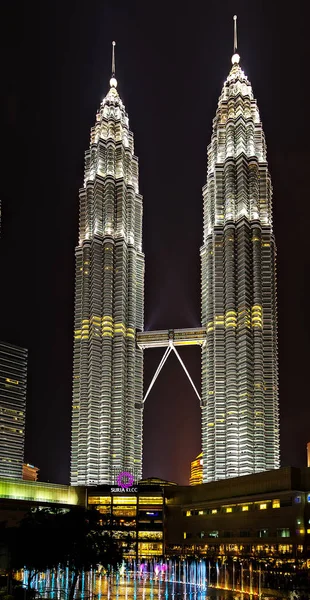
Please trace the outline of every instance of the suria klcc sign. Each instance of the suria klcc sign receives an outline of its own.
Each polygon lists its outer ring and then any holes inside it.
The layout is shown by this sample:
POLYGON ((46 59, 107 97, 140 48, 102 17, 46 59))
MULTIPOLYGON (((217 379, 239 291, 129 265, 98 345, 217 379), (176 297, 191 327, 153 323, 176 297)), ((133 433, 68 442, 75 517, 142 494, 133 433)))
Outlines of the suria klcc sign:
POLYGON ((118 487, 111 487, 111 493, 117 493, 121 492, 121 493, 125 492, 132 493, 137 493, 138 489, 137 487, 132 487, 134 483, 134 477, 130 472, 125 471, 121 472, 120 472, 117 478, 116 482, 118 487))

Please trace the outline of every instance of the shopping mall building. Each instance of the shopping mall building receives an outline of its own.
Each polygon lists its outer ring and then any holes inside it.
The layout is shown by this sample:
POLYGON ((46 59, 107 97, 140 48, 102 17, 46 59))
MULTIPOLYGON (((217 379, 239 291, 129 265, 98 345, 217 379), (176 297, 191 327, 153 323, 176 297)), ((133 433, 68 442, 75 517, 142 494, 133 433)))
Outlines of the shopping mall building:
POLYGON ((310 468, 286 468, 194 486, 181 486, 155 478, 140 481, 129 488, 109 486, 76 487, 21 480, 0 479, 0 523, 5 521, 8 526, 17 524, 26 512, 33 507, 94 508, 100 512, 103 530, 107 531, 122 544, 125 554, 138 558, 188 556, 222 556, 267 557, 292 559, 310 557, 310 468))

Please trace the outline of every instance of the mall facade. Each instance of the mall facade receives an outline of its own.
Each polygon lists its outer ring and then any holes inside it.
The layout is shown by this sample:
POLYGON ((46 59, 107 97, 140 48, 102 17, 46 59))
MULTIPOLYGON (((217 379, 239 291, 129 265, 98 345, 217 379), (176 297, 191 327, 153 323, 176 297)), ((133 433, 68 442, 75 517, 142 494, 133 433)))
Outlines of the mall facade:
POLYGON ((87 487, 68 486, 29 481, 0 479, 0 522, 6 522, 8 526, 16 525, 28 510, 35 507, 94 508, 100 512, 103 531, 109 532, 114 539, 118 540, 126 556, 139 559, 199 556, 210 557, 268 558, 290 561, 310 557, 310 468, 285 467, 277 470, 193 486, 180 486, 157 478, 142 480, 128 488, 104 485, 87 487))

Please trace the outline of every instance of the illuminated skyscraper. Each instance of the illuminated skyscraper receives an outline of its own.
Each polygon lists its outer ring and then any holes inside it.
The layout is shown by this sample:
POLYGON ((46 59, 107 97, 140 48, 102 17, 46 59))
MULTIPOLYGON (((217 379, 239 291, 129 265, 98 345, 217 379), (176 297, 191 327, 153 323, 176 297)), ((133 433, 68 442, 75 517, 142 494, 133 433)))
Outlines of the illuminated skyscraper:
POLYGON ((138 160, 134 153, 134 139, 129 127, 128 117, 123 103, 117 91, 113 45, 112 75, 109 92, 103 100, 97 113, 95 126, 91 130, 90 148, 86 151, 84 184, 80 192, 79 244, 76 251, 75 318, 71 473, 71 485, 114 484, 119 471, 129 471, 138 480, 142 475, 143 351, 135 346, 135 331, 143 329, 144 291, 144 255, 142 251, 142 200, 138 185, 138 160))
POLYGON ((204 482, 279 468, 279 433, 276 275, 276 250, 272 224, 272 186, 267 162, 265 138, 256 101, 250 83, 239 64, 240 58, 237 52, 235 20, 235 52, 232 58, 232 67, 221 92, 208 151, 207 183, 203 189, 204 211, 204 235, 201 250, 202 274, 202 326, 206 328, 206 340, 202 350, 202 441, 204 482))
POLYGON ((197 485, 203 483, 203 456, 201 452, 192 462, 191 460, 191 469, 190 474, 189 485, 192 486, 197 485))
POLYGON ((25 426, 26 395, 27 381, 27 350, 13 345, 1 342, 0 345, 0 477, 6 477, 22 479, 22 475, 24 456, 25 426))

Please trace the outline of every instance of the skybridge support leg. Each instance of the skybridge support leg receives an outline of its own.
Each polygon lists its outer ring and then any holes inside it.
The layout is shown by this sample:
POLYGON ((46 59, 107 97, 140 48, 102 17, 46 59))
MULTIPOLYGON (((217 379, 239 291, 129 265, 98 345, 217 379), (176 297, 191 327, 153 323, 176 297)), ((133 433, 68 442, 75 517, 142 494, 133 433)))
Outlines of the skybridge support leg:
POLYGON ((166 349, 152 380, 147 391, 143 400, 143 404, 145 402, 157 378, 169 355, 172 349, 169 345, 166 349))
POLYGON ((173 344, 171 344, 170 348, 174 351, 187 376, 198 398, 201 404, 201 399, 199 394, 192 379, 189 374, 178 352, 173 344))
POLYGON ((189 374, 188 370, 186 368, 184 363, 181 358, 172 341, 170 340, 169 345, 166 349, 164 354, 154 375, 146 393, 144 398, 143 403, 145 402, 157 378, 167 359, 172 350, 174 351, 190 382, 201 404, 201 399, 199 394, 192 379, 189 374))

